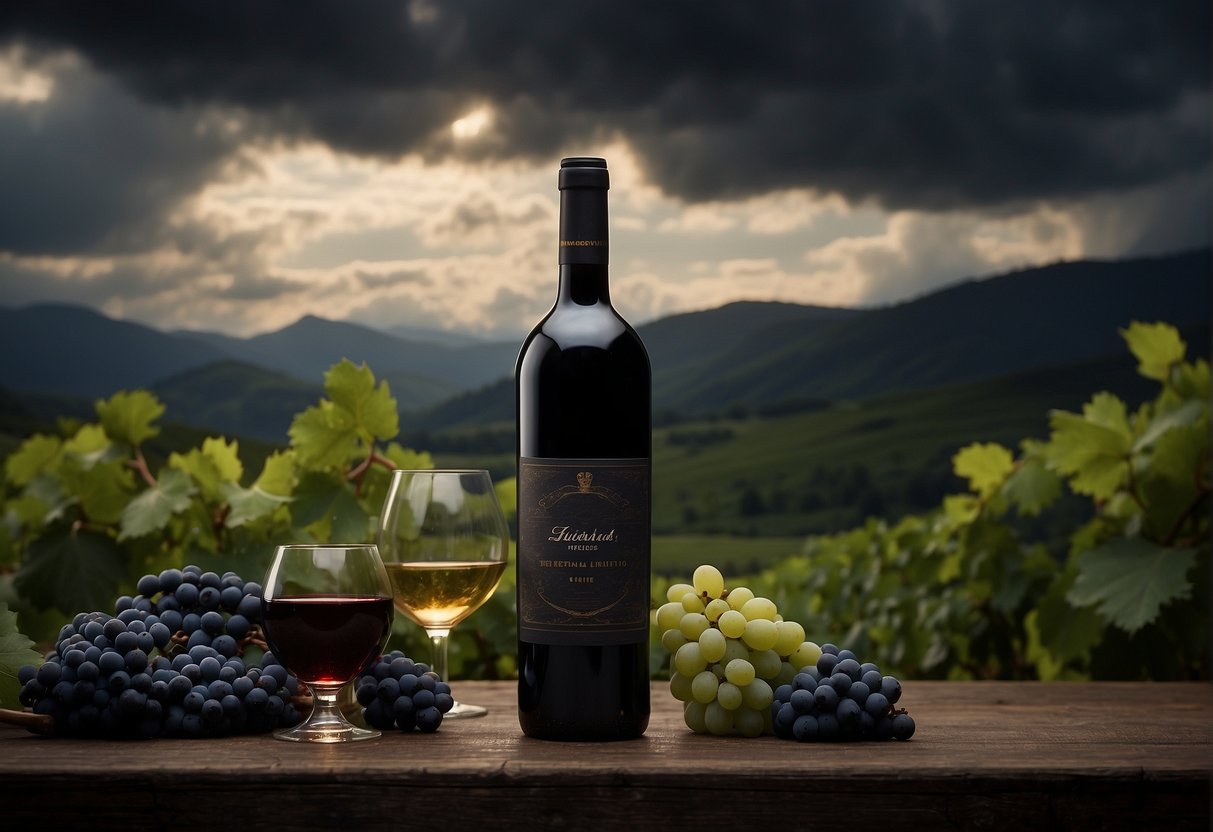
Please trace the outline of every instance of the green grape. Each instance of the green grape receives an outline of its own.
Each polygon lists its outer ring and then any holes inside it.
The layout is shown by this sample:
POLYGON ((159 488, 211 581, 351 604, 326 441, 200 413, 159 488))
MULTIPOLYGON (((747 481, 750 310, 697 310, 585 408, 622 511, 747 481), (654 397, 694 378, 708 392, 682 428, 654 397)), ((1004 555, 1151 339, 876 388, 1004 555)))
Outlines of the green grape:
POLYGON ((751 649, 762 651, 774 648, 778 638, 778 633, 775 622, 759 618, 747 622, 742 638, 751 649))
POLYGON ((720 630, 723 634, 730 638, 740 638, 745 631, 746 623, 746 618, 742 613, 736 610, 731 610, 722 614, 717 623, 720 630))
POLYGON ((780 673, 783 663, 776 651, 772 650, 750 651, 748 659, 755 669, 756 675, 761 679, 773 679, 780 673))
POLYGON ((708 669, 720 680, 723 681, 725 677, 725 669, 723 665, 718 662, 710 665, 708 669))
POLYGON ((769 718, 770 707, 759 710, 745 707, 734 712, 733 720, 736 731, 743 737, 754 738, 762 735, 765 727, 764 710, 769 718))
POLYGON ((698 642, 688 642, 680 647, 674 657, 674 664, 678 673, 687 677, 688 681, 701 671, 706 669, 707 662, 703 659, 698 642))
POLYGON ((796 670, 815 665, 822 654, 821 648, 816 643, 809 641, 804 641, 789 657, 789 661, 796 670))
POLYGON ((763 679, 757 678, 741 689, 744 707, 756 710, 769 708, 773 700, 773 691, 770 685, 763 679))
POLYGON ((709 565, 701 565, 694 570, 692 584, 697 592, 706 593, 709 598, 719 598, 724 590, 724 580, 722 574, 716 567, 709 565))
POLYGON ((712 671, 704 670, 694 677, 691 684, 692 694, 695 701, 706 705, 716 699, 719 681, 712 671))
POLYGON ((678 628, 689 641, 697 641, 699 637, 710 625, 707 619, 702 613, 688 612, 683 615, 678 628))
POLYGON ((743 605, 756 596, 753 591, 746 587, 736 587, 730 590, 727 599, 731 609, 740 611, 743 605))
POLYGON ((717 598, 710 601, 706 606, 704 611, 706 616, 710 622, 714 622, 718 621, 721 615, 729 611, 730 608, 727 600, 717 598))
POLYGON ((684 708, 684 722, 693 732, 702 734, 708 731, 705 721, 706 706, 702 703, 697 702, 692 700, 685 703, 684 708))
POLYGON ((727 665, 731 661, 735 659, 742 659, 748 661, 750 652, 744 643, 738 639, 727 639, 726 644, 725 655, 719 660, 722 664, 727 665))
POLYGON ((735 684, 726 681, 720 684, 716 692, 716 699, 720 706, 727 710, 732 711, 738 709, 742 704, 744 699, 742 689, 735 684))
POLYGON ((658 629, 664 631, 678 628, 681 618, 686 612, 683 608, 681 602, 670 602, 658 608, 656 616, 656 621, 658 629))
POLYGON ((684 611, 688 613, 703 613, 705 608, 704 602, 701 596, 693 592, 689 592, 684 594, 681 600, 681 605, 684 611))
POLYGON ((788 660, 781 663, 781 668, 775 679, 771 680, 771 684, 776 688, 784 684, 791 684, 794 680, 794 678, 798 671, 788 660))
POLYGON ((777 623, 778 638, 774 648, 781 657, 786 657, 792 654, 801 644, 805 638, 805 632, 803 626, 793 621, 782 621, 777 623))
MULTIPOLYGON (((748 660, 742 659, 735 659, 727 663, 725 670, 727 680, 735 685, 742 687, 751 683, 755 677, 755 671, 753 666, 748 660)), ((686 645, 680 651, 686 649, 692 645, 686 645)))
POLYGON ((728 736, 733 730, 733 714, 721 706, 720 702, 714 702, 706 706, 704 717, 704 722, 707 729, 711 734, 719 736, 728 736))
POLYGON ((662 634, 661 641, 662 645, 666 651, 672 654, 676 653, 677 649, 687 642, 686 637, 677 629, 671 629, 666 631, 662 634))
POLYGON ((773 622, 778 612, 776 605, 771 600, 764 597, 755 597, 745 602, 740 611, 748 621, 759 619, 764 619, 773 622))
POLYGON ((687 593, 694 593, 694 587, 689 584, 683 583, 677 583, 670 586, 667 590, 666 596, 668 602, 677 603, 681 603, 683 596, 687 593))
POLYGON ((724 657, 727 647, 727 638, 717 629, 710 628, 705 630, 700 635, 698 640, 703 658, 710 663, 716 662, 724 657))
POLYGON ((684 702, 692 700, 693 696, 692 689, 692 681, 691 677, 676 672, 671 674, 670 683, 671 694, 677 699, 684 702))

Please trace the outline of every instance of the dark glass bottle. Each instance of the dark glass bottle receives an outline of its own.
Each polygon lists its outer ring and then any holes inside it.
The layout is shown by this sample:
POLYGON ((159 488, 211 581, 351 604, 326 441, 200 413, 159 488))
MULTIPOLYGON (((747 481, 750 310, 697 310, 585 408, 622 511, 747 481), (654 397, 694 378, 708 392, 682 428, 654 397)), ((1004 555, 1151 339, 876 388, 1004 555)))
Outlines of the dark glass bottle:
POLYGON ((527 736, 557 740, 613 740, 639 737, 647 727, 650 712, 648 658, 651 484, 651 375, 648 357, 638 336, 611 305, 608 280, 607 211, 608 173, 603 159, 580 157, 561 160, 559 288, 556 304, 523 343, 516 369, 518 444, 518 511, 519 721, 527 736))

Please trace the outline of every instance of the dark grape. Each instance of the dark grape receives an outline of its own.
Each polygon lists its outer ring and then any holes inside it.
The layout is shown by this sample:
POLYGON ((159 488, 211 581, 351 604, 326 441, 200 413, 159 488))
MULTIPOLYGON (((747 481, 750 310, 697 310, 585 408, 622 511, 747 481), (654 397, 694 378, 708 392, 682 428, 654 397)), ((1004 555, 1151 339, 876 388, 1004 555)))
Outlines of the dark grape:
POLYGON ((398 650, 378 658, 355 683, 356 698, 363 707, 363 716, 368 725, 384 730, 394 727, 406 732, 415 731, 429 733, 438 730, 443 716, 454 704, 449 687, 423 663, 415 663, 398 650))
POLYGON ((913 720, 903 709, 895 711, 893 706, 902 694, 901 683, 893 676, 881 676, 879 667, 873 663, 860 663, 853 652, 827 644, 816 666, 805 669, 793 676, 790 684, 782 684, 775 690, 771 710, 771 728, 776 736, 806 742, 821 741, 910 739, 916 730, 913 720))
POLYGON ((56 644, 41 666, 24 665, 18 673, 20 703, 54 720, 54 732, 88 736, 219 736, 238 731, 264 731, 295 724, 301 718, 288 699, 298 692, 298 681, 267 652, 258 666, 247 666, 240 655, 245 639, 259 639, 260 586, 233 573, 205 573, 197 566, 140 577, 135 595, 118 598, 114 617, 101 612, 81 613, 61 628, 56 644), (254 611, 251 617, 236 613, 241 607, 254 611))

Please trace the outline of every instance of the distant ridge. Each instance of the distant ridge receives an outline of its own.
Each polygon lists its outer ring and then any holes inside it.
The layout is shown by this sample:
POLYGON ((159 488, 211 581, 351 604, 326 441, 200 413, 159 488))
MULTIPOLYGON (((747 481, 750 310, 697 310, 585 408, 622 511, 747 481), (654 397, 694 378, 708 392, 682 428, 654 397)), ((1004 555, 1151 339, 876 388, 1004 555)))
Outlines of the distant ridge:
MULTIPOLYGON (((1134 319, 1171 321, 1194 335, 1193 349, 1206 354, 1209 346, 1211 251, 1121 261, 1061 263, 958 284, 908 302, 870 310, 838 309, 765 302, 736 302, 711 310, 675 315, 639 327, 654 366, 654 410, 686 417, 719 413, 732 406, 759 408, 782 403, 835 401, 926 389, 1125 354, 1117 331, 1134 319)), ((450 346, 409 341, 358 324, 306 317, 283 329, 246 339, 204 332, 162 332, 143 325, 111 319, 89 308, 43 303, 18 309, 0 308, 0 386, 14 392, 95 399, 124 388, 151 387, 183 412, 172 417, 198 425, 203 418, 234 432, 281 441, 283 421, 319 395, 325 369, 344 357, 367 362, 379 377, 388 379, 412 429, 432 431, 507 422, 513 419, 512 371, 518 344, 496 343, 450 346)))

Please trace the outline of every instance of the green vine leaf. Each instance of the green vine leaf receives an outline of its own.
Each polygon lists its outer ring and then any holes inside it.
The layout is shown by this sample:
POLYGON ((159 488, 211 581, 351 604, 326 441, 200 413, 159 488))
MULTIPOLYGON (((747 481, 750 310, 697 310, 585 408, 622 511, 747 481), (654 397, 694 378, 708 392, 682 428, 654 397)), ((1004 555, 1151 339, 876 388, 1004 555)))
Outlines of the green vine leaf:
POLYGON ((1095 607, 1098 612, 1121 629, 1132 633, 1156 619, 1162 606, 1170 601, 1189 597, 1192 587, 1187 575, 1196 562, 1196 550, 1165 547, 1140 538, 1121 538, 1080 554, 1075 561, 1078 573, 1067 599, 1077 607, 1095 607))
POLYGON ((960 450, 953 458, 953 466, 955 474, 968 480, 971 490, 983 498, 987 498, 997 490, 1014 469, 1014 460, 1010 450, 996 443, 973 443, 960 450))
POLYGON ((318 405, 310 407, 295 417, 288 431, 296 459, 300 465, 309 470, 320 470, 344 467, 358 449, 358 430, 354 417, 350 412, 328 400, 321 400, 318 405))
POLYGON ((54 466, 62 451, 62 441, 56 437, 39 434, 26 439, 5 461, 5 476, 11 484, 20 487, 27 485, 41 472, 54 466))
POLYGON ((397 404, 391 393, 387 382, 382 380, 376 388, 373 373, 366 364, 355 365, 346 358, 328 370, 325 376, 325 390, 333 403, 350 414, 363 440, 369 443, 375 439, 387 440, 396 436, 399 431, 399 420, 397 404))
POLYGON ((112 460, 87 466, 83 465, 74 457, 66 457, 60 467, 60 478, 66 490, 77 497, 81 509, 89 520, 109 525, 118 523, 135 490, 133 473, 119 460, 112 460))
POLYGON ((1130 350, 1138 360, 1138 371, 1142 376, 1166 383, 1169 379, 1172 366, 1181 362, 1185 357, 1187 347, 1174 326, 1163 323, 1145 323, 1133 321, 1127 328, 1120 331, 1130 350))
POLYGON ((20 708, 18 697, 21 686, 16 676, 21 666, 27 664, 40 665, 43 657, 33 649, 34 642, 21 633, 17 624, 17 615, 4 603, 0 603, 0 706, 15 709, 20 708))
POLYGON ((234 483, 223 483, 221 487, 224 498, 231 508, 225 520, 225 525, 229 528, 236 528, 272 515, 281 506, 291 502, 291 498, 269 493, 257 486, 245 489, 234 483))
POLYGON ((299 482, 291 508, 292 520, 297 527, 307 529, 319 539, 327 539, 334 542, 364 542, 371 537, 370 518, 360 504, 349 486, 321 473, 313 472, 305 475, 299 482))
POLYGON ((1025 454, 1015 471, 1007 478, 1001 491, 1023 516, 1037 516, 1061 496, 1062 484, 1056 473, 1048 468, 1044 462, 1040 451, 1043 447, 1043 443, 1029 441, 1024 443, 1025 454))
POLYGON ((269 494, 288 498, 293 492, 295 485, 295 467, 294 451, 275 451, 265 461, 262 472, 254 482, 254 486, 269 494))
POLYGON ((118 589, 126 579, 126 560, 111 536, 89 532, 71 533, 65 530, 42 536, 31 544, 26 558, 14 579, 14 584, 20 594, 37 608, 77 611, 107 610, 111 608, 118 589))
POLYGON ((229 483, 238 483, 243 475, 243 467, 238 456, 238 445, 236 441, 229 442, 222 438, 211 437, 204 440, 201 449, 191 449, 187 454, 171 453, 168 463, 169 467, 189 474, 197 482, 206 498, 212 501, 220 501, 223 496, 222 485, 229 483))
POLYGON ((1133 441, 1123 401, 1108 393, 1099 393, 1085 406, 1082 416, 1065 411, 1053 411, 1050 416, 1051 436, 1044 452, 1050 464, 1059 472, 1068 476, 1073 491, 1100 499, 1108 499, 1125 484, 1128 474, 1128 459, 1133 441))
POLYGON ((120 391, 107 400, 98 401, 95 407, 106 435, 114 442, 125 445, 135 446, 159 434, 159 428, 152 423, 163 414, 166 407, 153 394, 145 390, 129 391, 120 391))
POLYGON ((148 534, 165 528, 173 515, 184 511, 190 506, 191 498, 199 491, 188 474, 174 469, 165 469, 161 474, 156 486, 149 488, 131 501, 122 513, 119 541, 148 534))

